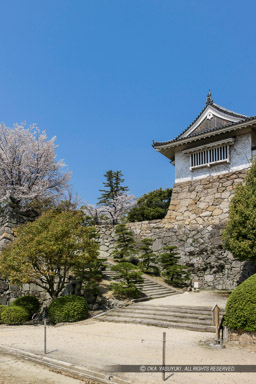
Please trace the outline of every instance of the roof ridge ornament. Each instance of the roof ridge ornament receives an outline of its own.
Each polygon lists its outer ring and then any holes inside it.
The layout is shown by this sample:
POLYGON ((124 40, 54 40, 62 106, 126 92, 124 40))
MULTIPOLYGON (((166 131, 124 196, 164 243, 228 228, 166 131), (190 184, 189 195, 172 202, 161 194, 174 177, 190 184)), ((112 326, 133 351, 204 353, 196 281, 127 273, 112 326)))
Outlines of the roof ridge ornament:
POLYGON ((209 90, 206 100, 206 105, 210 105, 213 104, 213 99, 212 98, 211 91, 209 90))

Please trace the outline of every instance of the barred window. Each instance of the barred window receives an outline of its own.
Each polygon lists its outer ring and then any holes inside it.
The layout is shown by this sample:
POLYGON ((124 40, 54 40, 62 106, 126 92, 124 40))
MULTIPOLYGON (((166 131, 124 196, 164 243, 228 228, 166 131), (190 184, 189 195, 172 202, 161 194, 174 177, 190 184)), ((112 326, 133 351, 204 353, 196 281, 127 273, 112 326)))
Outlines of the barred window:
POLYGON ((205 166, 209 166, 212 164, 214 164, 222 162, 229 162, 229 145, 225 145, 213 148, 202 151, 195 152, 190 155, 190 167, 193 168, 205 166))

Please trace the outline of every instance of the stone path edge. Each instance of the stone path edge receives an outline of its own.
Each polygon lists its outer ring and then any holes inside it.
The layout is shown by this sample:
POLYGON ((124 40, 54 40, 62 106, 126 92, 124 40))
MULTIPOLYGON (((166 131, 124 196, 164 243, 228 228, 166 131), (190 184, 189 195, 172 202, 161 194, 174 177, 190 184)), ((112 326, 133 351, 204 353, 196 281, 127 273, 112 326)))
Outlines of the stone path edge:
POLYGON ((83 379, 93 380, 97 383, 108 384, 110 383, 115 384, 131 384, 131 382, 112 375, 113 374, 101 371, 94 371, 89 368, 86 368, 68 363, 67 362, 36 354, 0 344, 0 352, 33 362, 47 367, 57 371, 61 374, 80 380, 83 379))

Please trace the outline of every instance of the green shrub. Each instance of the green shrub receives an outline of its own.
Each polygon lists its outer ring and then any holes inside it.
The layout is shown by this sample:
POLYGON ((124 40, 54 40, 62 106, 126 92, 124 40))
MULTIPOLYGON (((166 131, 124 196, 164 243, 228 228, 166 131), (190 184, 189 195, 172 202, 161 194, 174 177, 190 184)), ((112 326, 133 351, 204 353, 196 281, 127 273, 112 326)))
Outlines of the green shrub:
POLYGON ((256 274, 254 274, 237 287, 231 294, 229 298, 226 306, 226 310, 225 323, 230 329, 239 329, 249 331, 256 331, 256 274))
POLYGON ((3 310, 8 306, 4 305, 0 305, 0 325, 2 323, 1 318, 1 314, 3 310))
POLYGON ((176 287, 182 287, 189 284, 188 283, 190 276, 189 271, 187 266, 181 265, 178 264, 180 258, 179 253, 177 250, 177 246, 165 246, 163 248, 164 252, 159 255, 162 268, 162 276, 164 276, 166 283, 176 287))
POLYGON ((6 306, 2 311, 1 314, 1 320, 3 324, 13 325, 17 325, 22 324, 29 320, 30 316, 28 311, 24 308, 17 306, 9 306, 11 307, 6 306))
POLYGON ((12 302, 11 306, 18 306, 24 308, 29 312, 30 316, 30 317, 40 309, 40 303, 38 299, 34 296, 28 295, 26 296, 20 297, 16 299, 12 302))
POLYGON ((113 278, 120 281, 117 283, 112 283, 110 286, 114 293, 114 296, 126 298, 137 298, 141 296, 141 293, 136 286, 135 283, 143 283, 142 272, 138 268, 138 267, 128 262, 124 262, 124 261, 112 266, 111 270, 118 273, 113 278))
POLYGON ((128 286, 126 283, 119 282, 121 283, 112 283, 111 286, 112 291, 113 289, 114 295, 114 296, 122 298, 138 298, 142 296, 141 292, 138 289, 135 285, 135 284, 130 283, 128 286))
POLYGON ((82 320, 86 318, 88 314, 88 306, 86 300, 82 297, 74 295, 70 295, 55 299, 50 305, 48 309, 49 318, 52 323, 67 322, 72 322, 82 320))

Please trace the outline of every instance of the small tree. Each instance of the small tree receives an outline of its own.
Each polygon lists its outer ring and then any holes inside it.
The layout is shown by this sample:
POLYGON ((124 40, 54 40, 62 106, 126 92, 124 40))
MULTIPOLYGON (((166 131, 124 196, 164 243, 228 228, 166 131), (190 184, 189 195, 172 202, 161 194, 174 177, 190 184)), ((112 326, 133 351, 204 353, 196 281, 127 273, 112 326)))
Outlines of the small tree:
POLYGON ((234 257, 242 261, 249 260, 254 263, 256 262, 256 162, 255 160, 245 179, 245 185, 239 185, 236 190, 230 205, 229 214, 229 219, 225 229, 223 232, 223 238, 225 247, 231 251, 234 257))
POLYGON ((189 276, 188 267, 177 264, 180 258, 176 246, 166 246, 162 248, 165 252, 160 254, 160 260, 162 268, 162 274, 164 277, 166 282, 171 285, 176 286, 183 286, 185 283, 189 278, 189 276))
POLYGON ((116 244, 115 249, 112 253, 112 255, 116 261, 127 261, 136 254, 136 243, 134 239, 134 233, 131 231, 129 231, 124 223, 121 224, 118 224, 115 228, 116 244))
POLYGON ((103 182, 105 189, 100 189, 101 195, 98 199, 99 200, 98 205, 107 205, 121 193, 127 192, 129 187, 121 185, 124 181, 122 172, 120 171, 116 171, 108 170, 104 176, 106 178, 106 182, 103 182))
POLYGON ((7 247, 3 251, 0 255, 0 272, 4 278, 8 278, 12 284, 33 283, 46 291, 52 298, 56 298, 62 291, 67 281, 68 276, 73 272, 80 269, 86 263, 96 261, 99 247, 94 229, 84 225, 84 216, 82 212, 78 211, 64 211, 52 210, 44 213, 34 222, 18 227, 17 232, 17 239, 7 247))
POLYGON ((73 269, 76 284, 75 289, 75 295, 81 295, 83 290, 83 294, 92 294, 97 295, 99 292, 99 284, 103 277, 103 272, 106 268, 106 265, 104 263, 107 259, 100 259, 97 257, 93 257, 86 260, 80 259, 75 265, 73 269))
POLYGON ((140 253, 140 258, 139 256, 140 261, 139 265, 143 272, 146 273, 158 275, 159 273, 159 268, 155 265, 157 261, 157 257, 155 253, 153 252, 152 247, 153 243, 153 239, 149 238, 145 238, 141 240, 141 243, 139 247, 140 253))
POLYGON ((129 211, 128 216, 128 221, 132 222, 141 221, 161 219, 165 217, 169 207, 172 193, 172 189, 168 189, 162 190, 161 188, 145 194, 137 200, 136 205, 129 211))
POLYGON ((120 281, 117 283, 112 283, 111 286, 116 296, 125 297, 136 298, 141 296, 141 292, 139 290, 135 285, 139 283, 143 283, 143 279, 141 273, 136 266, 128 262, 121 262, 111 268, 112 271, 117 272, 117 275, 113 278, 120 281))

